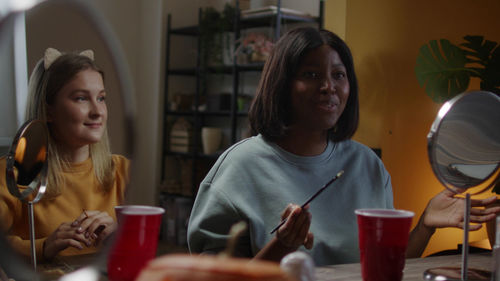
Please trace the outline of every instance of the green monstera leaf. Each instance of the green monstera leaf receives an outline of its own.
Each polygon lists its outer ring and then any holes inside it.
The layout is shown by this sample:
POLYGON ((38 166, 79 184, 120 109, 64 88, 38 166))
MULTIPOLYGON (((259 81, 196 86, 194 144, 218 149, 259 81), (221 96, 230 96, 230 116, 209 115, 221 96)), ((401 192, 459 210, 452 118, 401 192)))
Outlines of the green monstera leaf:
POLYGON ((461 44, 461 46, 466 47, 465 51, 468 58, 468 62, 483 66, 481 67, 483 68, 469 67, 476 72, 470 76, 477 77, 481 79, 480 88, 483 90, 490 91, 500 96, 500 48, 496 41, 485 40, 483 36, 471 36, 469 35, 464 37, 466 43, 461 44))
POLYGON ((439 103, 445 101, 466 90, 469 84, 470 78, 472 71, 465 67, 467 60, 465 52, 456 45, 451 44, 449 40, 443 39, 439 40, 432 40, 427 44, 422 46, 419 51, 416 62, 415 71, 418 82, 425 90, 432 100, 439 103))

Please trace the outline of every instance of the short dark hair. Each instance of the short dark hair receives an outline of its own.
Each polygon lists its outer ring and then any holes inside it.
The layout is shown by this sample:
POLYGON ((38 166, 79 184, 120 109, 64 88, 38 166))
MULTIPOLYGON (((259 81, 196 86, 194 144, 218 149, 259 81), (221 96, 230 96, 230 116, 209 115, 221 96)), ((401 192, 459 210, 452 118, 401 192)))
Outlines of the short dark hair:
POLYGON ((282 36, 275 45, 265 64, 255 97, 249 111, 250 128, 252 135, 260 134, 271 140, 276 140, 286 136, 291 118, 291 105, 290 84, 299 66, 301 59, 311 50, 319 47, 324 44, 328 45, 338 53, 342 62, 346 68, 350 89, 348 100, 345 108, 334 128, 329 129, 329 138, 334 141, 341 141, 351 138, 357 129, 359 117, 358 86, 352 56, 349 48, 345 42, 335 34, 326 30, 321 30, 311 27, 299 27, 291 30, 282 36))

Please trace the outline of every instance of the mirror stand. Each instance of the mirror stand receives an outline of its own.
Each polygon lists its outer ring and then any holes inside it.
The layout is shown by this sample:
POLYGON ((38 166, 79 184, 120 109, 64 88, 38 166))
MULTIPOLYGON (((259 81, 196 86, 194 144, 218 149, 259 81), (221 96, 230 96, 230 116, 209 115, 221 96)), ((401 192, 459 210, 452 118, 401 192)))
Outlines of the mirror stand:
POLYGON ((6 181, 9 192, 23 203, 27 203, 29 226, 29 230, 31 253, 31 261, 34 269, 36 272, 37 265, 35 241, 34 206, 42 197, 45 194, 47 181, 47 157, 48 135, 46 126, 44 122, 37 120, 29 120, 19 129, 14 139, 7 156, 6 181), (33 193, 35 193, 32 200, 27 199, 33 193), (21 188, 18 186, 26 186, 26 188, 21 188))
POLYGON ((37 267, 36 251, 35 242, 35 238, 34 219, 33 202, 28 202, 28 209, 29 223, 30 237, 31 255, 31 259, 34 270, 36 271, 37 267))
POLYGON ((432 169, 440 182, 448 189, 455 192, 455 188, 465 191, 473 187, 479 187, 484 184, 479 192, 464 192, 464 210, 462 256, 462 262, 461 267, 440 267, 428 269, 424 273, 424 280, 490 280, 492 273, 486 270, 468 269, 471 195, 479 194, 491 188, 500 178, 499 174, 500 164, 500 131, 497 130, 500 123, 500 97, 494 93, 483 91, 461 93, 442 105, 428 135, 428 151, 432 169))
POLYGON ((428 269, 424 272, 424 280, 443 281, 464 281, 487 280, 491 280, 491 272, 483 270, 477 269, 469 269, 468 266, 469 242, 469 228, 470 218, 471 200, 471 196, 468 192, 465 196, 464 223, 463 235, 462 256, 462 267, 440 267, 428 269))

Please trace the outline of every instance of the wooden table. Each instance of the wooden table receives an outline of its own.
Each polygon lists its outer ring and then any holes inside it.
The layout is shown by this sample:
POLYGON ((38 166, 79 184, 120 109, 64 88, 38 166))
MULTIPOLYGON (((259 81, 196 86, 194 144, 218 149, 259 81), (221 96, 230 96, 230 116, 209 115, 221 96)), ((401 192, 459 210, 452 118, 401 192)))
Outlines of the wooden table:
MULTIPOLYGON (((461 255, 449 255, 433 257, 407 259, 404 271, 403 281, 422 281, 424 272, 428 269, 438 267, 456 267, 460 268, 461 264, 461 255)), ((362 281, 360 263, 354 263, 320 267, 316 268, 316 281, 362 281)), ((59 268, 68 273, 75 269, 91 262, 94 257, 88 256, 71 257, 59 260, 55 265, 54 263, 48 267, 55 268, 59 268)), ((478 253, 469 255, 469 268, 480 269, 490 271, 492 262, 491 259, 491 253, 478 253)), ((107 280, 105 273, 105 266, 98 271, 101 271, 101 280, 107 280)), ((44 278, 48 281, 56 278, 44 278)), ((40 265, 42 270, 45 265, 40 265)))
MULTIPOLYGON (((419 281, 424 280, 423 275, 424 271, 431 268, 447 266, 450 267, 461 267, 461 255, 451 255, 447 256, 442 256, 422 258, 407 259, 405 267, 403 281, 419 281)), ((360 263, 354 264, 347 264, 319 267, 316 270, 316 281, 362 281, 360 263)), ((469 254, 469 268, 473 268, 491 271, 491 253, 482 253, 478 254, 469 254)))

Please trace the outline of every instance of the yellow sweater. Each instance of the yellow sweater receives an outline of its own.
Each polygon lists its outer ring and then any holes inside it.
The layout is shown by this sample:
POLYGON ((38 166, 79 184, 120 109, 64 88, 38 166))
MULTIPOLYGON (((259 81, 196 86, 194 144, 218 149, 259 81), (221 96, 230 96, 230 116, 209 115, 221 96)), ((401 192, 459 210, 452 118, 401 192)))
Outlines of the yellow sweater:
MULTIPOLYGON (((98 183, 94 175, 92 162, 90 158, 81 163, 74 164, 67 170, 63 172, 66 185, 62 190, 62 194, 53 199, 43 199, 34 205, 34 217, 37 259, 41 260, 42 256, 43 244, 49 235, 63 222, 73 222, 84 210, 92 210, 105 211, 116 220, 114 206, 122 204, 124 200, 124 194, 128 178, 129 160, 122 156, 113 155, 113 160, 115 167, 115 183, 109 192, 105 193, 97 189, 98 183)), ((0 161, 0 225, 8 234, 7 238, 15 250, 28 257, 31 255, 29 236, 29 222, 27 205, 9 193, 5 180, 6 161, 3 157, 0 161)), ((60 252, 59 255, 77 255, 95 252, 96 247, 86 247, 83 243, 84 249, 80 250, 70 247, 60 252)))

